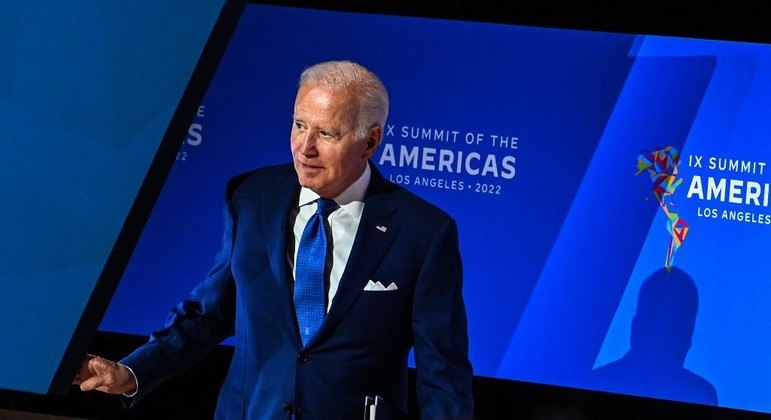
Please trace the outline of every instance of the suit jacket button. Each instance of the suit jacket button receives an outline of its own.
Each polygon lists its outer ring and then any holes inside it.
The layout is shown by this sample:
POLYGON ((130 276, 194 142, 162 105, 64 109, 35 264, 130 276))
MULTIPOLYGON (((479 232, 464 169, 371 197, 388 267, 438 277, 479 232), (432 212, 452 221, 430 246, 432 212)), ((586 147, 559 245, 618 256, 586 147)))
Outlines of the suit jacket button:
POLYGON ((283 405, 283 411, 287 414, 292 414, 294 410, 293 407, 293 405, 291 403, 287 403, 283 405))
POLYGON ((308 360, 308 358, 306 354, 304 353, 299 353, 297 356, 297 358, 298 362, 303 363, 307 362, 308 360))

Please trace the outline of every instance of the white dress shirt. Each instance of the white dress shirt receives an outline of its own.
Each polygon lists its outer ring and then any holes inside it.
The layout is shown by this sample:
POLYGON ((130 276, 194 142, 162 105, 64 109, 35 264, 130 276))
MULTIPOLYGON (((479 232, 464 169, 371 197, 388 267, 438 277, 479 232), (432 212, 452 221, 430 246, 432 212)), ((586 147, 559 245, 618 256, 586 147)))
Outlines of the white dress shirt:
MULTIPOLYGON (((329 269, 327 304, 327 312, 331 305, 350 254, 364 207, 364 199, 371 175, 371 171, 368 164, 365 170, 359 178, 339 195, 332 199, 340 206, 330 214, 327 219, 331 230, 331 269, 329 269)), ((287 251, 289 261, 294 278, 295 272, 297 251, 303 231, 310 217, 316 212, 319 195, 309 189, 303 187, 300 192, 298 204, 293 210, 290 216, 290 224, 293 220, 293 231, 294 241, 287 251)))

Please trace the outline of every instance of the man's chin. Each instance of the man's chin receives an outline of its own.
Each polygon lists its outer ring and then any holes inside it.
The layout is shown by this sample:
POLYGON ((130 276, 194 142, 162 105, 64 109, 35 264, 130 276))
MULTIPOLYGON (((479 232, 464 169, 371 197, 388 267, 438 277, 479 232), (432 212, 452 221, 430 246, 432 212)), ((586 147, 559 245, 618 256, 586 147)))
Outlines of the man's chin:
POLYGON ((299 176, 299 182, 302 187, 309 189, 317 193, 317 195, 321 188, 321 185, 318 180, 311 177, 303 176, 299 176))

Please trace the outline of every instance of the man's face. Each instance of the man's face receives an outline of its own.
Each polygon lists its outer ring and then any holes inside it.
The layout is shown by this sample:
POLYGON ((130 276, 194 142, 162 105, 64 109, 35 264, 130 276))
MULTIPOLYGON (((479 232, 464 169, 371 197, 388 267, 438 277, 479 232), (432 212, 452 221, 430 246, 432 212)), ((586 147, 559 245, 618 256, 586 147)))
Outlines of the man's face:
POLYGON ((302 86, 298 91, 291 134, 291 148, 294 165, 301 185, 310 189, 325 198, 332 198, 338 195, 361 176, 369 159, 379 144, 383 128, 377 126, 373 127, 366 138, 357 140, 355 136, 356 121, 358 109, 352 92, 347 89, 333 89, 325 87, 302 86))

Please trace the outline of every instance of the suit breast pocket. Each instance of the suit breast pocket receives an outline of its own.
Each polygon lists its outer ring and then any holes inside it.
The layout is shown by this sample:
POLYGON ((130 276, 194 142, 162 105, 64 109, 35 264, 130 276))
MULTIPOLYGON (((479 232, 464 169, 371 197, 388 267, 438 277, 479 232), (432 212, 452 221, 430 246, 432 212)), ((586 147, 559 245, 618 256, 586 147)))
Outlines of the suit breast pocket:
POLYGON ((359 337, 364 337, 368 340, 383 341, 400 339, 404 337, 405 331, 411 329, 411 300, 405 290, 398 290, 382 291, 366 290, 362 291, 352 308, 345 318, 351 331, 359 337))

